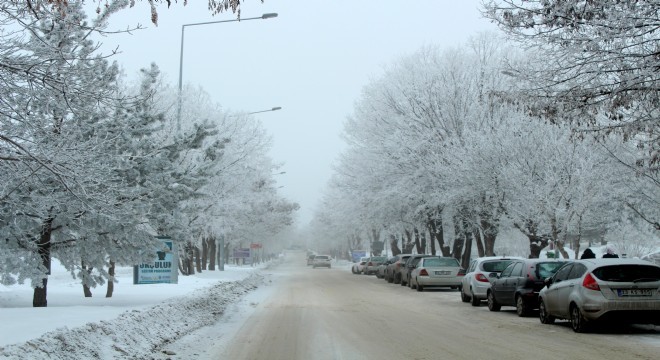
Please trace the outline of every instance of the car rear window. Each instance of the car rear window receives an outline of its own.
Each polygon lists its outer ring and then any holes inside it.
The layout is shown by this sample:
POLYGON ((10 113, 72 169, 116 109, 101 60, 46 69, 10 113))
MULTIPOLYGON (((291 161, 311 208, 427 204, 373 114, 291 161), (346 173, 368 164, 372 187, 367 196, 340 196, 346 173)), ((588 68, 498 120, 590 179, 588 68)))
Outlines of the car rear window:
POLYGON ((384 262, 386 259, 386 257, 373 257, 372 256, 371 261, 378 262, 384 262))
POLYGON ((600 267, 592 271, 593 275, 601 280, 611 282, 629 282, 660 281, 660 267, 651 265, 622 264, 620 265, 609 265, 600 267))
POLYGON ((330 258, 327 256, 316 256, 315 259, 326 260, 330 258))
POLYGON ((423 266, 430 267, 458 267, 460 266, 457 260, 453 258, 427 258, 423 259, 423 266))
POLYGON ((487 261, 483 262, 481 266, 484 272, 500 272, 504 270, 513 260, 495 260, 491 261, 487 261))
POLYGON ((537 279, 543 279, 548 278, 554 275, 560 267, 564 265, 565 262, 553 261, 551 262, 544 262, 536 264, 535 275, 537 279))

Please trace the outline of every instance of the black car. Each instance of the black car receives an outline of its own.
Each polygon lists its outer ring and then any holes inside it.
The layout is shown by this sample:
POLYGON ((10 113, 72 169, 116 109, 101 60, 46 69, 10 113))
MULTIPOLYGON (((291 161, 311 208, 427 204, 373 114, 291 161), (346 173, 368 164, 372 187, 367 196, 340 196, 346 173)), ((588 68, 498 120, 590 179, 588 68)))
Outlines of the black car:
POLYGON ((387 267, 385 271, 385 278, 389 283, 393 283, 397 284, 400 283, 401 277, 401 269, 405 264, 407 260, 412 254, 400 254, 392 257, 390 263, 387 267))
POLYGON ((516 307, 517 316, 526 316, 534 309, 538 309, 538 293, 545 285, 544 280, 554 274, 567 261, 563 261, 544 259, 522 259, 511 262, 499 275, 491 279, 491 286, 487 293, 487 297, 488 307, 490 311, 499 311, 502 306, 511 306, 516 307))

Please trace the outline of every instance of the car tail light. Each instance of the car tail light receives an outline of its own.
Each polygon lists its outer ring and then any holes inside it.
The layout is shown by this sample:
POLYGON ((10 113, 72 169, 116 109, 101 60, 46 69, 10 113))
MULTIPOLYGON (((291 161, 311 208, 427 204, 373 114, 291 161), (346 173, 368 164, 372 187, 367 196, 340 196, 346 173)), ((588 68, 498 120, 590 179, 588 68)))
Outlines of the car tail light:
POLYGON ((372 262, 370 262, 366 265, 369 266, 373 266, 372 262))
POLYGON ((457 276, 464 276, 466 274, 466 270, 461 268, 461 270, 460 268, 457 274, 457 276))
POLYGON ((420 276, 429 276, 429 275, 426 269, 421 269, 419 273, 420 276))
POLYGON ((401 263, 396 262, 398 263, 395 264, 397 268, 400 268, 401 267, 401 263))
POLYGON ((475 279, 480 282, 489 282, 489 279, 484 275, 480 273, 475 275, 475 279))
POLYGON ((600 288, 598 284, 594 278, 591 273, 590 273, 585 276, 585 277, 582 284, 584 287, 593 290, 600 291, 600 288))

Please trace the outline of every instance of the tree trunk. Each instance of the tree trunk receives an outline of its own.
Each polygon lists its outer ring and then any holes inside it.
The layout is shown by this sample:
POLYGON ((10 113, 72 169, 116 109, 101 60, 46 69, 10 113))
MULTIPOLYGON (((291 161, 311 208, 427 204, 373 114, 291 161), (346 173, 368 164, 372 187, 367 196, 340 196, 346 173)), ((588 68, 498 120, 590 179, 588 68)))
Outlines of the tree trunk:
POLYGON ((109 264, 108 275, 109 275, 107 285, 106 298, 111 298, 113 294, 114 289, 115 273, 115 262, 110 260, 109 264))
POLYGON ((402 252, 398 245, 398 242, 396 237, 394 234, 390 234, 390 245, 391 251, 393 256, 401 254, 402 252))
POLYGON ((33 294, 33 307, 47 307, 47 286, 48 276, 51 272, 51 245, 52 225, 54 218, 50 217, 43 222, 39 240, 37 244, 37 250, 42 262, 42 265, 47 269, 46 275, 42 281, 42 287, 35 287, 33 294))
MULTIPOLYGON (((442 256, 446 257, 450 256, 450 250, 449 246, 445 244, 444 237, 444 230, 442 218, 443 210, 442 208, 438 207, 437 212, 434 216, 429 215, 429 220, 433 227, 433 231, 431 234, 431 242, 437 241, 441 252, 442 256)), ((432 249, 435 247, 432 245, 432 249)))
POLYGON ((499 223, 493 219, 492 214, 483 211, 480 215, 480 222, 481 228, 483 232, 484 244, 484 252, 485 256, 494 256, 494 246, 498 231, 499 223))
POLYGON ((553 240, 554 240, 556 247, 557 250, 561 253, 563 258, 568 259, 569 257, 568 253, 567 252, 564 247, 564 245, 565 239, 561 240, 560 241, 559 236, 561 232, 558 228, 557 223, 556 216, 551 217, 551 229, 552 233, 551 235, 553 240))
POLYGON ((229 257, 230 244, 227 240, 224 245, 224 252, 223 250, 224 261, 222 261, 226 264, 228 263, 229 257))
POLYGON ((209 270, 214 271, 215 269, 215 265, 216 257, 215 255, 217 250, 216 241, 215 237, 214 236, 209 239, 208 247, 208 251, 209 257, 208 255, 209 263, 209 270))
POLYGON ((420 234, 421 240, 421 246, 425 254, 427 254, 428 253, 427 244, 426 232, 424 231, 420 234))
POLYGON ((209 237, 203 237, 202 241, 201 260, 201 267, 200 271, 203 270, 207 270, 208 259, 209 249, 209 237))
POLYGON ((202 267, 200 250, 198 246, 193 246, 193 252, 195 267, 197 271, 197 273, 201 273, 202 271, 202 267))
MULTIPOLYGON (((581 232, 581 225, 582 215, 580 215, 579 217, 578 215, 577 231, 578 229, 577 234, 573 244, 573 246, 575 253, 575 259, 579 259, 578 255, 580 250, 581 232)), ((591 241, 590 239, 589 242, 591 241)))
POLYGON ((425 249, 422 245, 420 241, 420 236, 419 232, 417 228, 413 228, 414 241, 416 249, 418 254, 423 254, 425 253, 425 249))
POLYGON ((514 222, 514 226, 520 230, 525 236, 527 236, 530 243, 530 251, 529 258, 539 258, 541 249, 545 248, 548 244, 550 237, 548 236, 541 236, 537 234, 538 224, 532 220, 526 220, 524 226, 514 222))
POLYGON ((465 233, 466 229, 464 228, 465 222, 461 219, 459 215, 455 215, 453 220, 454 222, 454 239, 452 251, 451 256, 459 260, 460 262, 461 258, 463 249, 466 239, 465 238, 465 233))
POLYGON ((482 257, 485 256, 485 251, 483 242, 481 237, 481 233, 479 229, 474 229, 473 234, 477 248, 478 253, 478 257, 482 257))
POLYGON ((412 235, 410 231, 406 230, 404 230, 404 234, 402 237, 402 242, 403 242, 405 238, 405 244, 403 245, 404 253, 408 254, 412 253, 412 251, 414 248, 414 244, 412 240, 412 235))
POLYGON ((430 239, 430 252, 432 255, 436 255, 435 239, 436 237, 435 235, 436 231, 434 221, 429 218, 426 223, 426 226, 429 233, 430 239))
POLYGON ((472 248, 472 243, 473 243, 472 239, 471 239, 466 242, 465 247, 462 258, 460 259, 462 268, 466 270, 469 266, 471 256, 472 248))
POLYGON ((92 293, 91 290, 87 284, 88 280, 88 278, 91 274, 92 268, 88 268, 82 261, 81 266, 83 274, 82 285, 83 289, 84 297, 92 297, 92 293))
POLYGON ((180 273, 185 276, 192 275, 195 273, 193 258, 193 249, 194 247, 191 242, 187 241, 183 246, 183 253, 180 257, 179 266, 180 273))

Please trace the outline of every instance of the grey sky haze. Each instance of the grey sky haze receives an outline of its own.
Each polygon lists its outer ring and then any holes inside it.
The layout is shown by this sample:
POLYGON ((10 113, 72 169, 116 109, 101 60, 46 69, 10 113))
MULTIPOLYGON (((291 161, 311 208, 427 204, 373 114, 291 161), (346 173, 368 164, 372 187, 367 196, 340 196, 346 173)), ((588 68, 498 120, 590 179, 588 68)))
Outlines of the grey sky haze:
MULTIPOLYGON (((458 46, 480 31, 497 29, 480 15, 478 0, 363 1, 275 0, 245 0, 242 6, 242 18, 260 16, 264 13, 279 13, 277 18, 186 27, 184 44, 183 83, 202 87, 227 110, 252 112, 281 106, 283 110, 256 114, 273 137, 272 157, 276 163, 282 162, 285 174, 277 175, 280 190, 285 197, 300 204, 299 222, 304 225, 312 218, 313 212, 332 173, 332 165, 345 144, 340 139, 343 123, 370 78, 379 76, 384 66, 427 45, 458 46)), ((135 8, 121 12, 111 20, 109 29, 123 28, 139 23, 148 28, 129 35, 110 36, 102 40, 105 47, 117 47, 122 52, 116 59, 131 78, 142 68, 155 61, 173 86, 178 82, 181 29, 182 24, 236 19, 236 15, 228 13, 211 16, 206 6, 207 0, 190 0, 185 8, 181 2, 170 7, 160 6, 158 27, 151 25, 149 7, 146 2, 138 2, 135 8)))

